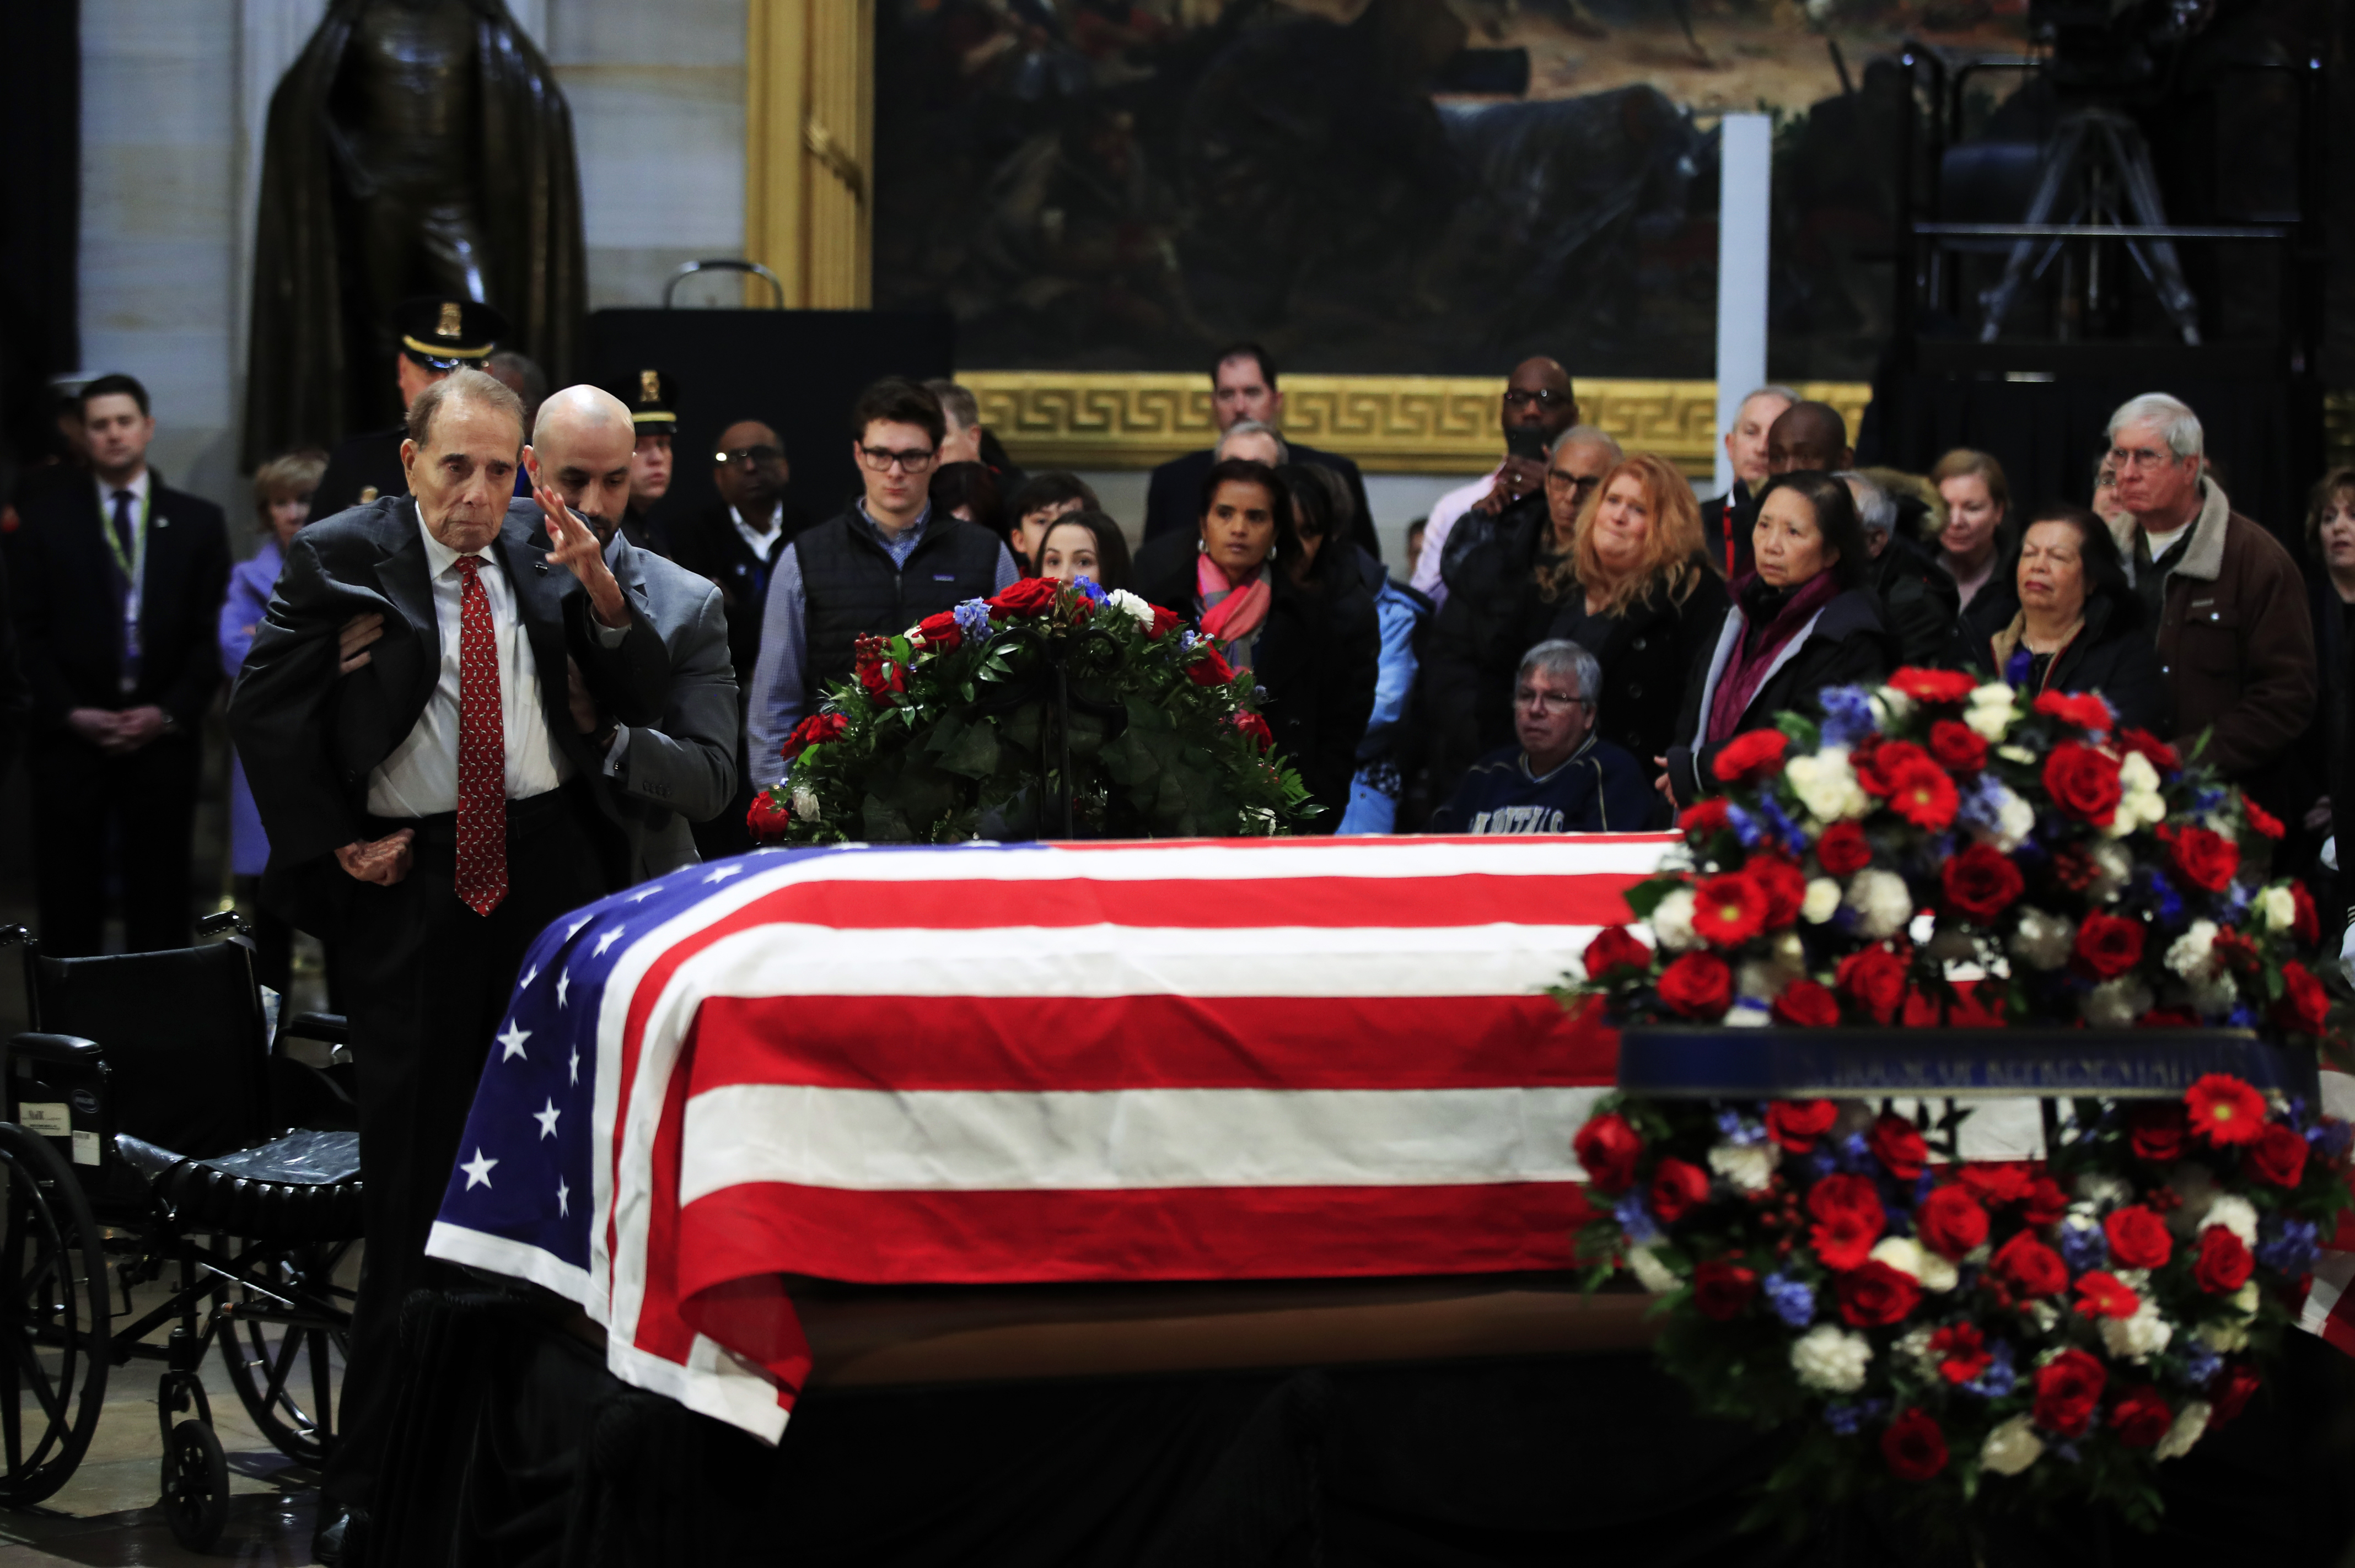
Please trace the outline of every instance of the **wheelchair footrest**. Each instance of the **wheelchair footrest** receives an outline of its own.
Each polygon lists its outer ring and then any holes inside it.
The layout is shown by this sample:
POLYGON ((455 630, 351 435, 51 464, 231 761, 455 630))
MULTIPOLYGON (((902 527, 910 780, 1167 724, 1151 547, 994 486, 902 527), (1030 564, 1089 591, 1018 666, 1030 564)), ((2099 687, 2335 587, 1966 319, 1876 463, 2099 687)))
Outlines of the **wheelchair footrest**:
POLYGON ((191 1160, 123 1134, 115 1138, 117 1154, 148 1181, 156 1197, 173 1206, 184 1225, 220 1230, 259 1240, 302 1243, 352 1239, 363 1234, 357 1133, 299 1130, 252 1149, 206 1160, 191 1160))

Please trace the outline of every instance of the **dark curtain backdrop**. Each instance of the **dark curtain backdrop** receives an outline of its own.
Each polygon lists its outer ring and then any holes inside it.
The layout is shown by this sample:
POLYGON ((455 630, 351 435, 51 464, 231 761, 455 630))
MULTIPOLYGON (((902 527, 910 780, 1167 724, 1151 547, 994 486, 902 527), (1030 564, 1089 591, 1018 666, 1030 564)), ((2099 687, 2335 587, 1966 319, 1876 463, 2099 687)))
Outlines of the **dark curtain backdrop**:
POLYGON ((80 67, 78 0, 39 0, 0 5, 0 147, 7 150, 0 159, 0 499, 13 494, 17 466, 46 453, 54 439, 44 387, 48 376, 76 368, 79 356, 76 284, 80 182, 80 67))

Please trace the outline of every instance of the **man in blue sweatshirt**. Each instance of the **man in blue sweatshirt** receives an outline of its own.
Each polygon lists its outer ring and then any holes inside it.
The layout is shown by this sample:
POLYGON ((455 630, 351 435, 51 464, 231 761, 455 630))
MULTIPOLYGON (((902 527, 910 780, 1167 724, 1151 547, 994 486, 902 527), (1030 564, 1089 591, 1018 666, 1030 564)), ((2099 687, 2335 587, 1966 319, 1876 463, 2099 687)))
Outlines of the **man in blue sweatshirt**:
POLYGON ((1518 743, 1490 753, 1474 765, 1446 803, 1432 814, 1427 831, 1433 833, 1511 834, 1641 831, 1649 826, 1657 800, 1644 768, 1631 754, 1593 734, 1595 709, 1589 694, 1599 690, 1602 677, 1595 656, 1575 641, 1554 640, 1538 643, 1524 655, 1516 676, 1515 722, 1518 743))

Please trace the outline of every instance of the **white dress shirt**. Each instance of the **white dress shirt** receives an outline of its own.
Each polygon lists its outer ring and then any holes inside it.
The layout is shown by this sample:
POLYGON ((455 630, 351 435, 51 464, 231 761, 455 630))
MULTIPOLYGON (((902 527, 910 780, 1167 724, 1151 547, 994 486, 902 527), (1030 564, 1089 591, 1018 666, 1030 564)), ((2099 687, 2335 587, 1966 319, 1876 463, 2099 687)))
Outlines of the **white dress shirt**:
POLYGON ((753 529, 736 508, 730 506, 730 517, 738 533, 759 559, 765 563, 769 562, 782 539, 783 503, 781 500, 772 514, 769 529, 765 533, 753 529))
MULTIPOLYGON (((434 538, 421 520, 441 652, 438 683, 413 728, 370 775, 367 806, 373 816, 398 819, 446 813, 456 809, 461 696, 461 641, 464 576, 453 567, 459 555, 434 538)), ((494 552, 486 550, 476 556, 483 564, 477 575, 488 600, 500 682, 506 794, 511 800, 530 798, 558 788, 572 772, 547 727, 537 666, 513 592, 494 552)))

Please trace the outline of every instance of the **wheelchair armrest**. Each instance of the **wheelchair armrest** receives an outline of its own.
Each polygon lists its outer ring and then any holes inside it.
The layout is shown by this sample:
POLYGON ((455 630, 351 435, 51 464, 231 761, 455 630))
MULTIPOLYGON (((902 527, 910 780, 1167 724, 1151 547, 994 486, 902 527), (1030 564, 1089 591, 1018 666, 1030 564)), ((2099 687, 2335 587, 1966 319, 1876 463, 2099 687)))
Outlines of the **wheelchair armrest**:
POLYGON ((100 1065, 105 1062, 105 1049, 97 1043, 85 1038, 62 1034, 27 1032, 16 1034, 7 1042, 7 1057, 12 1062, 22 1059, 64 1064, 100 1065))
POLYGON ((196 922, 196 932, 199 938, 208 938, 226 932, 234 932, 240 935, 250 935, 250 926, 242 914, 231 909, 218 912, 202 916, 196 922))
POLYGON ((281 1027, 281 1037, 304 1039, 339 1046, 347 1046, 351 1038, 346 1015, 318 1012, 302 1012, 281 1027))

